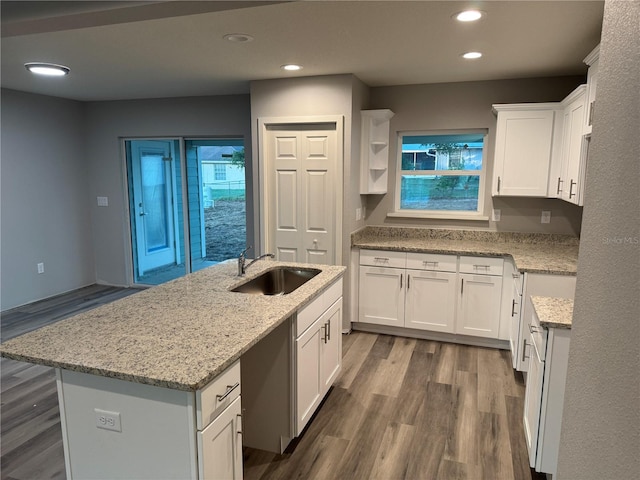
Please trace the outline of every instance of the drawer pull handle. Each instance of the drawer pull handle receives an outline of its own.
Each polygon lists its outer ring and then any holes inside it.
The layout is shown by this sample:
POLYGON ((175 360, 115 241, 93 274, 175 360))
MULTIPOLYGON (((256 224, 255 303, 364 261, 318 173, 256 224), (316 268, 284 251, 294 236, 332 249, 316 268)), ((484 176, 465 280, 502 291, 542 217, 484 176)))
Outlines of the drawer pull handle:
POLYGON ((374 257, 374 261, 379 262, 385 262, 385 263, 389 262, 389 258, 385 257, 374 257))
POLYGON ((534 325, 530 324, 528 324, 530 333, 534 334, 535 333, 542 333, 543 331, 543 329, 534 325))
POLYGON ((514 279, 518 279, 520 277, 519 273, 512 273, 512 278, 514 279))
POLYGON ((560 195, 562 191, 562 189, 560 188, 563 181, 561 178, 562 177, 558 177, 557 194, 558 195, 560 195))
POLYGON ((530 356, 526 355, 526 348, 527 344, 526 339, 523 339, 522 356, 522 362, 524 362, 526 358, 530 358, 528 357, 530 356))
POLYGON ((403 287, 403 274, 401 274, 400 277, 400 289, 404 288, 403 287))
POLYGON ((237 427, 238 425, 237 433, 238 435, 242 435, 243 434, 242 429, 242 417, 241 413, 236 415, 237 419, 237 427))
POLYGON ((430 261, 424 260, 423 263, 425 266, 432 265, 435 267, 436 267, 440 264, 439 263, 438 261, 430 261))
POLYGON ((573 189, 574 185, 577 185, 577 182, 574 182, 572 178, 570 182, 570 186, 569 199, 571 199, 574 195, 575 197, 576 193, 573 193, 573 189))
POLYGON ((481 269, 488 270, 492 267, 489 265, 483 265, 475 264, 473 265, 474 269, 481 269))
POLYGON ((227 390, 224 394, 220 395, 216 395, 217 400, 221 402, 225 400, 234 390, 240 386, 240 382, 237 382, 233 385, 227 385, 227 390))
POLYGON ((514 298, 512 301, 512 307, 511 316, 513 317, 515 314, 515 308, 516 302, 514 298))

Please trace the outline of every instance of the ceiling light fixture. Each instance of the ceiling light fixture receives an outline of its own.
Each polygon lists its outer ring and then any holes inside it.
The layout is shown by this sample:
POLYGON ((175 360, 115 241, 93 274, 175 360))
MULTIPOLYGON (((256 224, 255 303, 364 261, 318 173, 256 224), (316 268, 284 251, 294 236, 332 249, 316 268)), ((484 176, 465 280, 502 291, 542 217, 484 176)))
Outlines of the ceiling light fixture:
POLYGON ((232 34, 228 34, 223 37, 226 40, 233 43, 245 43, 250 42, 254 40, 254 37, 250 35, 246 34, 238 33, 234 33, 232 34))
POLYGON ((51 76, 63 76, 67 75, 71 71, 68 67, 61 65, 39 62, 29 62, 24 64, 25 68, 32 73, 40 75, 51 76))
POLYGON ((470 22, 479 20, 484 14, 484 12, 477 10, 467 10, 458 13, 454 15, 455 19, 462 22, 470 22))
POLYGON ((303 67, 302 65, 294 64, 286 64, 281 66, 281 69, 288 71, 298 71, 302 69, 303 67))
POLYGON ((461 55, 461 56, 466 59, 477 59, 482 57, 482 53, 480 52, 468 52, 461 55))

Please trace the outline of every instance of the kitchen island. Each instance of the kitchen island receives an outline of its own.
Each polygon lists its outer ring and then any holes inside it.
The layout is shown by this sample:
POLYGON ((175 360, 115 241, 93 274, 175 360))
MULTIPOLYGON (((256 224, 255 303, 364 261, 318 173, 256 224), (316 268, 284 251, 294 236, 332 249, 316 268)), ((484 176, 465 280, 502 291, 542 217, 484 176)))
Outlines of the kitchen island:
MULTIPOLYGON (((246 277, 238 277, 236 263, 227 262, 197 272, 13 339, 0 345, 0 355, 13 359, 56 367, 67 472, 67 478, 207 478, 207 468, 203 442, 207 437, 207 429, 233 405, 235 413, 220 431, 238 441, 240 428, 240 358, 279 331, 289 332, 296 313, 318 304, 326 291, 339 285, 345 267, 259 261, 248 270, 246 277), (277 266, 320 269, 320 273, 288 295, 265 296, 231 292, 232 288, 277 266)), ((237 464, 228 470, 240 475, 237 464)), ((292 342, 291 336, 279 336, 292 342)))

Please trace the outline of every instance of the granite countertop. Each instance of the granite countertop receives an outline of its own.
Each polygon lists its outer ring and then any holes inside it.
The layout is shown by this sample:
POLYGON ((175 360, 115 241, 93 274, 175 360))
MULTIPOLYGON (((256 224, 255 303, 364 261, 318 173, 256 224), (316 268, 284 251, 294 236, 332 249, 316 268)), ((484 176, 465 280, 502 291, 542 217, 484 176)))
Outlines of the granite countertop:
POLYGON ((412 252, 482 256, 512 257, 518 270, 522 272, 564 275, 576 275, 577 270, 578 248, 579 241, 576 237, 552 234, 529 234, 523 233, 433 229, 396 227, 367 227, 352 234, 352 248, 390 250, 412 252))
POLYGON ((249 268, 245 277, 238 277, 236 261, 228 261, 149 289, 15 338, 0 345, 0 354, 11 359, 174 389, 192 391, 202 388, 228 367, 250 348, 344 274, 345 267, 291 263, 261 260, 249 268), (266 296, 230 292, 229 290, 267 270, 280 265, 322 269, 320 273, 290 294, 282 296, 266 296))
POLYGON ((559 328, 570 329, 572 325, 573 309, 573 300, 569 299, 540 296, 531 296, 532 304, 542 327, 551 328, 559 328))

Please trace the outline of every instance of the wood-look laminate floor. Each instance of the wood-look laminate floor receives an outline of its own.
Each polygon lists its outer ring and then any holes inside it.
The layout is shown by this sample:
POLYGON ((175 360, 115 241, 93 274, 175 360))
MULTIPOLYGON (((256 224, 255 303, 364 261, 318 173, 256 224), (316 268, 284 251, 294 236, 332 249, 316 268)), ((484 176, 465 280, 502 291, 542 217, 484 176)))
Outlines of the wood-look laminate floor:
MULTIPOLYGON (((543 479, 529 469, 522 423, 524 387, 521 377, 512 372, 507 352, 497 350, 358 332, 344 336, 342 373, 309 426, 287 453, 281 455, 245 448, 245 479, 405 479, 492 479, 543 479)), ((54 369, 1 358, 0 363, 1 374, 0 447, 0 476, 2 480, 65 479, 64 460, 54 369)), ((94 286, 13 310, 2 315, 2 336, 3 340, 135 292, 131 290, 94 286)))
POLYGON ((343 371, 318 412, 295 446, 282 455, 244 448, 244 480, 265 479, 355 479, 522 480, 536 480, 544 478, 530 469, 522 424, 524 387, 521 375, 513 373, 508 351, 358 332, 343 337, 343 371))

